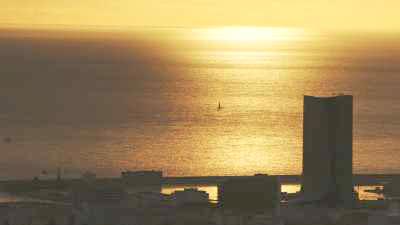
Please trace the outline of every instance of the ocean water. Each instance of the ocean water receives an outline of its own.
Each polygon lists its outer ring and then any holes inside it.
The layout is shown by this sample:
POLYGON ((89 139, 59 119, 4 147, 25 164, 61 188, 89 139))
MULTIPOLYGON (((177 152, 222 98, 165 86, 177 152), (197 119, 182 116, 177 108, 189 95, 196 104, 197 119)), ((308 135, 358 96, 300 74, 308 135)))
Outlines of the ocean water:
POLYGON ((150 29, 126 32, 30 31, 1 30, 0 35, 0 178, 30 178, 34 176, 54 176, 58 166, 63 170, 63 176, 76 176, 87 170, 96 172, 99 176, 118 176, 121 170, 158 169, 168 176, 214 175, 248 175, 256 173, 281 174, 300 174, 302 165, 302 107, 303 95, 329 95, 341 93, 354 95, 354 173, 400 173, 400 94, 400 37, 394 34, 337 34, 285 29, 213 29, 150 29))

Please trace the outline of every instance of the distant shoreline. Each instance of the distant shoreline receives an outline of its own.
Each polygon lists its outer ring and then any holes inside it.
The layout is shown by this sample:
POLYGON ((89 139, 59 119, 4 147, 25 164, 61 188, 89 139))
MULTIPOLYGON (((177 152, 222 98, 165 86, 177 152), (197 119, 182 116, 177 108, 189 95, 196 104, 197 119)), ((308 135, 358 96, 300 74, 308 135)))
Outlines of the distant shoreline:
MULTIPOLYGON (((179 184, 184 185, 195 185, 199 184, 208 185, 216 185, 224 181, 224 180, 245 177, 250 177, 248 176, 189 176, 175 177, 163 177, 162 182, 163 185, 175 185, 179 184)), ((354 185, 377 185, 381 184, 395 180, 400 179, 400 174, 355 174, 353 177, 353 181, 354 185)), ((269 175, 272 176, 278 176, 281 183, 284 184, 296 184, 301 182, 301 175, 269 175)), ((27 182, 32 180, 29 179, 10 179, 6 180, 0 180, 0 185, 8 183, 23 182, 27 182)), ((101 177, 96 179, 101 182, 102 181, 117 180, 121 177, 101 177)), ((63 181, 75 181, 80 180, 80 178, 64 178, 63 181)), ((45 181, 51 181, 55 179, 50 179, 48 180, 42 180, 45 181)))

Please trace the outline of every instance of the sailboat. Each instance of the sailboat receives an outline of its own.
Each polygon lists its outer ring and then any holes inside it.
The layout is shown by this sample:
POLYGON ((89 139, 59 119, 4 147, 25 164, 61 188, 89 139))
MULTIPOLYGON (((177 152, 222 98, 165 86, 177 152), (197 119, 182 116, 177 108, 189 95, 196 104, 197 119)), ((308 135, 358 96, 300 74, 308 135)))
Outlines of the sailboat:
POLYGON ((222 103, 218 102, 218 106, 217 110, 221 110, 222 108, 221 104, 222 103))

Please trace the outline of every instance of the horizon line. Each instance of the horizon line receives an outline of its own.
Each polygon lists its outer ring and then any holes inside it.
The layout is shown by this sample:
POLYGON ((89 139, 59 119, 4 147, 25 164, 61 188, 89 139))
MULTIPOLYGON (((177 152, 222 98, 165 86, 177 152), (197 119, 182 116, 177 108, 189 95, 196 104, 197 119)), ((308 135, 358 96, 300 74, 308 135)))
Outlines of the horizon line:
POLYGON ((29 31, 43 30, 50 31, 81 31, 102 32, 106 31, 110 32, 114 31, 115 32, 139 30, 150 30, 154 29, 156 30, 201 29, 216 29, 231 28, 233 29, 238 28, 273 29, 300 29, 306 31, 312 31, 332 33, 367 33, 390 34, 400 34, 400 30, 370 29, 347 29, 331 29, 306 27, 294 26, 287 26, 267 25, 263 26, 257 25, 220 25, 198 26, 179 26, 173 25, 169 26, 155 25, 103 25, 89 24, 85 25, 67 24, 31 24, 9 23, 0 23, 0 30, 5 30, 10 29, 14 30, 29 31))

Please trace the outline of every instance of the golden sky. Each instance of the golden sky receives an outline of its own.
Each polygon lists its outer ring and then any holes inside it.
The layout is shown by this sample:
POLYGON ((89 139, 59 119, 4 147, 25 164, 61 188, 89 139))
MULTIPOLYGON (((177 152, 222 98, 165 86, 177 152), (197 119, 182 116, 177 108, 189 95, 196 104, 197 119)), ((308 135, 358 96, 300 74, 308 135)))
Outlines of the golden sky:
POLYGON ((107 27, 144 26, 172 26, 187 27, 210 26, 280 26, 331 29, 355 29, 396 31, 400 29, 400 0, 394 0, 254 0, 81 0, 77 1, 65 0, 0 0, 0 23, 4 26, 9 25, 29 27, 33 25, 54 25, 59 24, 71 26, 103 26, 107 27))

